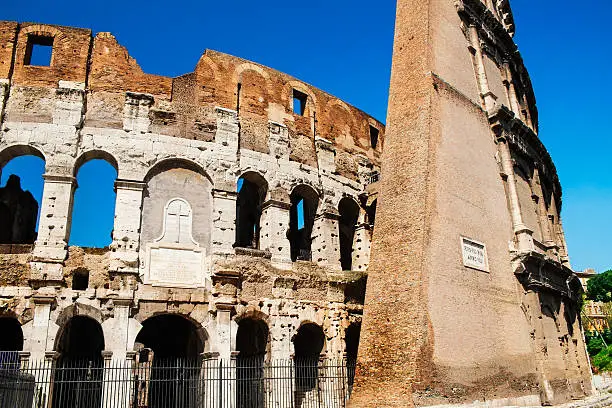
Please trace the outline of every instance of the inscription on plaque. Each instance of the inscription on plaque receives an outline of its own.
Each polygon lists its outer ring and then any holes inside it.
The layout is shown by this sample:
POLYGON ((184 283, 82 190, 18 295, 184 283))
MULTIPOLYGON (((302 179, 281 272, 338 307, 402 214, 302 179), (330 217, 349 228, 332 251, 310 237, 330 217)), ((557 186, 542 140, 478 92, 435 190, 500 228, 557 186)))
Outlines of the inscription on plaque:
POLYGON ((157 285, 183 287, 195 287, 204 285, 205 277, 203 273, 204 249, 192 238, 192 226, 193 216, 191 207, 187 201, 180 198, 174 198, 167 203, 164 211, 163 230, 162 236, 146 246, 147 254, 145 266, 146 272, 146 283, 157 285))
POLYGON ((460 239, 464 266, 482 271, 489 272, 489 267, 486 246, 482 243, 462 236, 460 239))

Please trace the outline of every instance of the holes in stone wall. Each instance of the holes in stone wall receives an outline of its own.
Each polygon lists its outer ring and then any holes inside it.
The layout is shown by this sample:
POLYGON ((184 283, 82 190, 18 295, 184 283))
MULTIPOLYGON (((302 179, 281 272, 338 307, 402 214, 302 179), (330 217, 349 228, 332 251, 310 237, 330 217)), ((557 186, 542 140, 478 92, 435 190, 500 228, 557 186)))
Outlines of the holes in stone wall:
POLYGON ((52 62, 52 58, 54 38, 50 36, 29 35, 27 40, 26 51, 24 62, 24 65, 41 66, 50 66, 52 62))
POLYGON ((95 158, 87 161, 76 169, 77 188, 74 193, 74 202, 72 214, 69 244, 77 246, 102 248, 108 246, 112 241, 112 234, 114 219, 116 195, 114 185, 117 175, 116 166, 108 159, 95 158))
POLYGON ((74 271, 72 277, 72 290, 87 290, 89 285, 89 271, 83 268, 79 268, 74 271))
POLYGON ((297 115, 304 116, 305 114, 306 106, 308 98, 307 94, 304 93, 293 88, 293 113, 297 115))

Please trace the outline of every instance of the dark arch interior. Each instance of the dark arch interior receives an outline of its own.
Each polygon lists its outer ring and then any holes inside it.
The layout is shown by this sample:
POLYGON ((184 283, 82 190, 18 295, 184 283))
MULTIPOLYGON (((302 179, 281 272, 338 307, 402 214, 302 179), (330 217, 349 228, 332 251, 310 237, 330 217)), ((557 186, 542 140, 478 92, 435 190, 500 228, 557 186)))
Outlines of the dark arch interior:
POLYGON ((316 212, 318 205, 318 196, 313 189, 304 185, 295 188, 291 194, 290 199, 291 206, 290 211, 290 227, 288 233, 288 237, 290 241, 291 255, 292 261, 301 260, 305 260, 310 261, 312 257, 311 252, 312 234, 316 212))
POLYGON ((323 331, 321 327, 313 323, 308 323, 301 326, 293 340, 294 344, 295 355, 294 359, 295 363, 296 387, 296 406, 301 406, 301 401, 304 397, 305 393, 316 388, 318 381, 318 367, 320 355, 323 349, 325 339, 323 331))
POLYGON ((369 224, 371 228, 373 228, 375 223, 376 212, 377 200, 375 200, 367 207, 366 212, 368 220, 368 224, 369 224))
POLYGON ((141 344, 146 348, 153 350, 155 359, 182 358, 197 358, 204 350, 204 343, 195 324, 186 318, 178 315, 165 314, 152 317, 144 321, 143 326, 136 339, 136 342, 141 344))
POLYGON ((23 351, 23 334, 21 326, 19 322, 16 318, 8 317, 0 317, 0 352, 19 351, 23 351))
POLYGON ((347 359, 355 361, 357 359, 359 343, 361 328, 361 324, 357 323, 353 323, 346 329, 345 336, 345 348, 347 359))
POLYGON ((74 271, 72 277, 72 290, 86 290, 89 285, 89 271, 83 268, 79 268, 74 271))
POLYGON ((340 220, 339 218, 340 250, 340 258, 343 271, 344 270, 352 270, 352 257, 354 236, 359 214, 359 207, 355 201, 349 198, 343 198, 340 202, 339 206, 340 220))
POLYGON ((102 328, 98 322, 86 316, 73 316, 66 324, 61 334, 58 344, 57 351, 61 353, 59 357, 63 360, 88 360, 95 361, 103 359, 101 353, 104 349, 104 338, 102 328))
POLYGON ((319 325, 312 323, 308 323, 301 326, 293 340, 294 344, 295 354, 295 359, 308 358, 313 358, 318 359, 323 349, 325 339, 323 331, 319 325))
POLYGON ((43 159, 37 155, 24 154, 8 161, 2 169, 2 186, 0 190, 0 244, 32 244, 37 238, 37 227, 40 204, 42 197, 43 180, 42 175, 44 173, 45 163, 43 159))
POLYGON ((101 406, 102 390, 103 366, 102 352, 104 348, 104 339, 102 329, 98 322, 86 316, 74 316, 65 324, 57 345, 57 351, 61 354, 57 365, 59 369, 55 371, 54 380, 53 400, 52 407, 57 408, 90 407, 101 406))
POLYGON ((240 321, 238 325, 238 329, 236 337, 236 350, 240 352, 238 356, 240 358, 248 358, 258 356, 264 356, 267 350, 269 331, 266 323, 259 319, 245 318, 240 321))
POLYGON ((258 175, 250 173, 239 179, 238 186, 238 194, 236 208, 237 212, 236 219, 236 239, 235 246, 247 248, 259 248, 260 228, 260 220, 262 207, 267 191, 267 186, 265 180, 258 175))
POLYGON ((239 353, 237 358, 236 383, 236 403, 239 408, 261 407, 265 406, 264 381, 263 365, 267 348, 269 332, 267 325, 262 320, 250 318, 246 318, 239 321, 236 339, 236 348, 239 353))

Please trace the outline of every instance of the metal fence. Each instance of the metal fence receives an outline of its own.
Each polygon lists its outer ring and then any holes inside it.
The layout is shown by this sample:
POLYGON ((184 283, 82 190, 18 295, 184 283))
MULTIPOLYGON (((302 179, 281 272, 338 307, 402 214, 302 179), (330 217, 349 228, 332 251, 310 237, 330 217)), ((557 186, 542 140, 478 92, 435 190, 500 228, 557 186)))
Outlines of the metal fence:
POLYGON ((173 359, 139 363, 135 361, 101 360, 93 361, 84 360, 6 361, 0 363, 0 408, 344 408, 350 393, 355 366, 354 361, 322 359, 300 359, 265 361, 261 357, 228 360, 216 359, 173 359))

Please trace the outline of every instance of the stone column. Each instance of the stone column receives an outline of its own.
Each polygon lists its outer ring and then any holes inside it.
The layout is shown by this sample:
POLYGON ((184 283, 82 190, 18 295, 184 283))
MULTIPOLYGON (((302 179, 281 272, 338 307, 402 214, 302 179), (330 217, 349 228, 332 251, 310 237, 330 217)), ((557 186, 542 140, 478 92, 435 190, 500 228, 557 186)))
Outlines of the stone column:
POLYGON ((118 179, 115 183, 116 199, 114 225, 112 236, 110 270, 114 272, 138 274, 138 270, 142 200, 143 191, 146 185, 142 182, 118 179))
POLYGON ((486 109, 489 113, 493 112, 497 102, 497 96, 492 93, 489 87, 488 81, 484 64, 482 52, 477 28, 473 25, 470 25, 469 30, 469 37, 471 49, 473 55, 477 81, 481 97, 482 98, 486 109))
POLYGON ((233 246, 235 239, 236 215, 236 208, 237 192, 215 189, 213 192, 213 227, 211 235, 212 247, 212 254, 234 254, 233 246))
POLYGON ((330 208, 325 210, 320 214, 315 217, 313 226, 312 239, 312 261, 322 266, 325 266, 334 270, 342 270, 340 261, 339 238, 339 215, 336 209, 330 208))
POLYGON ((32 298, 34 305, 34 315, 32 323, 32 327, 28 341, 26 345, 27 350, 31 353, 32 360, 37 361, 43 358, 48 347, 53 349, 53 343, 48 340, 51 310, 56 300, 54 294, 49 291, 49 293, 41 292, 35 294, 32 298))
POLYGON ((125 101, 123 113, 123 129, 126 131, 133 131, 143 133, 147 133, 151 122, 149 118, 149 111, 154 102, 154 97, 148 94, 132 92, 126 92, 125 97, 125 101))
POLYGON ((260 220, 260 249, 270 251, 272 255, 272 265, 282 269, 291 269, 292 265, 290 247, 290 243, 286 235, 289 227, 290 219, 290 204, 286 202, 277 200, 268 200, 262 207, 262 212, 260 220))
POLYGON ((231 148, 236 151, 238 150, 239 130, 239 123, 237 111, 220 107, 216 107, 215 109, 217 116, 217 130, 215 136, 215 142, 222 145, 231 148))
POLYGON ((70 231, 73 199, 73 193, 76 187, 76 180, 73 176, 54 174, 43 174, 44 185, 39 222, 38 235, 33 253, 32 272, 32 278, 38 280, 62 281, 63 277, 62 272, 62 262, 67 258, 67 243, 70 231))
POLYGON ((358 271, 366 271, 369 264, 371 241, 371 228, 367 220, 367 214, 364 208, 360 207, 359 214, 356 226, 353 240, 352 269, 358 271))
POLYGON ((521 112, 520 105, 517 98, 515 87, 513 79, 512 72, 508 63, 504 63, 504 67, 506 75, 506 86, 508 90, 509 101, 511 110, 512 110, 517 118, 521 118, 521 112))
POLYGON ((538 198, 538 210, 539 222, 542 233, 542 240, 544 245, 551 250, 558 253, 558 247, 553 239, 550 227, 547 209, 539 175, 539 170, 535 167, 533 179, 533 183, 532 183, 534 192, 538 198))
POLYGON ((129 327, 130 309, 133 303, 133 299, 128 293, 124 293, 123 296, 119 296, 112 299, 113 307, 113 317, 104 321, 102 325, 105 341, 105 346, 107 350, 113 354, 116 360, 125 360, 127 351, 131 351, 131 346, 129 343, 129 327))
POLYGON ((498 144, 503 172, 507 178, 508 198, 514 234, 517 238, 519 252, 526 252, 534 250, 533 233, 523 222, 516 185, 516 181, 513 162, 508 141, 506 138, 500 138, 498 144))

